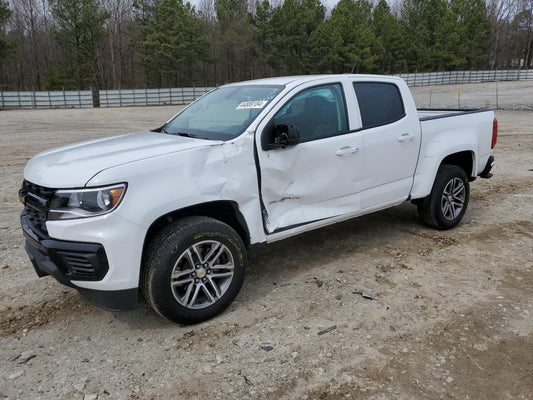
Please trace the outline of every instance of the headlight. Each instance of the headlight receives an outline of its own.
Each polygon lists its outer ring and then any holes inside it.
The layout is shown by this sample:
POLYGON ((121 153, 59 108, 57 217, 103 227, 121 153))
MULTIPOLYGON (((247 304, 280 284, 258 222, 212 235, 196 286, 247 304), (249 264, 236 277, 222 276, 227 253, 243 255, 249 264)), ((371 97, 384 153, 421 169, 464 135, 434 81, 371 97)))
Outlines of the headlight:
POLYGON ((48 220, 61 220, 91 217, 105 214, 111 211, 117 207, 123 197, 126 190, 126 184, 119 184, 111 186, 86 189, 64 190, 59 190, 55 192, 52 198, 48 215, 48 220))

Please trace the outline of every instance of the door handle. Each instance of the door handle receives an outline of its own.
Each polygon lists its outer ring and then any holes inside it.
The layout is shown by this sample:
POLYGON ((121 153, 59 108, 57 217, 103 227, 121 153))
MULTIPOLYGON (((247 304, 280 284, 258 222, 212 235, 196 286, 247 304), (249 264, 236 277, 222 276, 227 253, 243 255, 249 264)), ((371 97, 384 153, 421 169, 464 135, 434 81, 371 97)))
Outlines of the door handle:
POLYGON ((413 139, 414 139, 414 135, 412 134, 407 133, 403 133, 398 139, 399 142, 404 142, 409 141, 413 139))
POLYGON ((345 156, 353 154, 359 151, 359 148, 356 146, 344 146, 337 150, 335 154, 338 156, 345 156))

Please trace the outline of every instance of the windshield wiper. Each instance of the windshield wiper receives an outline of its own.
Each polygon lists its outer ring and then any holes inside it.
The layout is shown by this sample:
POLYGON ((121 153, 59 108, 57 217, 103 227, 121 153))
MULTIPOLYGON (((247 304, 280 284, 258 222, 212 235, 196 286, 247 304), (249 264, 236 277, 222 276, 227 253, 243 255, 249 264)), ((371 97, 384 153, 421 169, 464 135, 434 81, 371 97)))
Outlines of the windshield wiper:
POLYGON ((178 132, 174 133, 174 131, 172 134, 178 135, 180 136, 194 138, 198 138, 198 136, 190 133, 182 132, 178 132))

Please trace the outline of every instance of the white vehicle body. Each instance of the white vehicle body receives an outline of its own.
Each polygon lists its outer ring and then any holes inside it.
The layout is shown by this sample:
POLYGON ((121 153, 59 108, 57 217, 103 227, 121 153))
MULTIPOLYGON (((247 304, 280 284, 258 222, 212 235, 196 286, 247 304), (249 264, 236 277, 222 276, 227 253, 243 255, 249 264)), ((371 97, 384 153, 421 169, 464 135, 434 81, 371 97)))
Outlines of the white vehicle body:
MULTIPOLYGON (((146 243, 157 228, 176 216, 203 214, 216 218, 218 209, 223 215, 219 219, 232 222, 247 244, 275 241, 306 231, 413 200, 424 198, 430 194, 439 166, 447 159, 463 167, 471 180, 490 171, 494 113, 490 111, 418 111, 406 83, 400 78, 368 75, 328 75, 276 78, 234 84, 229 87, 250 84, 278 85, 283 87, 277 96, 264 106, 242 134, 230 140, 207 140, 148 131, 85 142, 40 153, 31 159, 24 171, 25 180, 42 187, 57 189, 90 188, 125 183, 127 187, 122 200, 112 212, 88 218, 45 221, 47 234, 51 240, 102 244, 107 257, 108 270, 101 280, 69 280, 73 287, 101 292, 137 291, 146 243), (283 148, 263 148, 261 136, 274 116, 295 96, 304 90, 332 83, 342 88, 347 115, 348 130, 342 134, 306 141, 283 148), (396 121, 365 129, 353 82, 384 83, 394 85, 400 93, 405 114, 396 121)), ((96 297, 91 300, 109 309, 132 309, 131 302, 114 306, 109 300, 101 301, 96 297)))

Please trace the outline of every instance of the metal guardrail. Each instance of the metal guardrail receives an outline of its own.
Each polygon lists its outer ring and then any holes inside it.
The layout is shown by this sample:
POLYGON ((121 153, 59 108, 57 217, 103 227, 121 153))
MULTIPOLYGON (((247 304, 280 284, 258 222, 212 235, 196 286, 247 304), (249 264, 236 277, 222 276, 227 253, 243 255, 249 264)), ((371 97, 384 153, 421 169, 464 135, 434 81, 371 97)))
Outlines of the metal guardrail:
MULTIPOLYGON (((105 107, 172 105, 187 104, 214 88, 212 87, 189 87, 185 88, 140 89, 124 90, 99 90, 99 107, 105 107)), ((507 81, 528 80, 533 80, 533 70, 494 70, 492 71, 457 71, 401 74, 395 75, 404 79, 409 86, 419 86, 507 81)), ((12 91, 10 92, 0 92, 0 108, 93 108, 93 99, 91 91, 72 91, 18 92, 12 91)))
POLYGON ((43 108, 93 108, 93 100, 91 91, 48 91, 40 92, 36 91, 22 92, 8 91, 10 92, 0 92, 0 108, 30 108, 34 109, 43 108))
POLYGON ((175 105, 188 104, 214 88, 212 87, 189 87, 185 88, 148 89, 118 90, 99 90, 100 107, 144 106, 155 105, 175 105))

